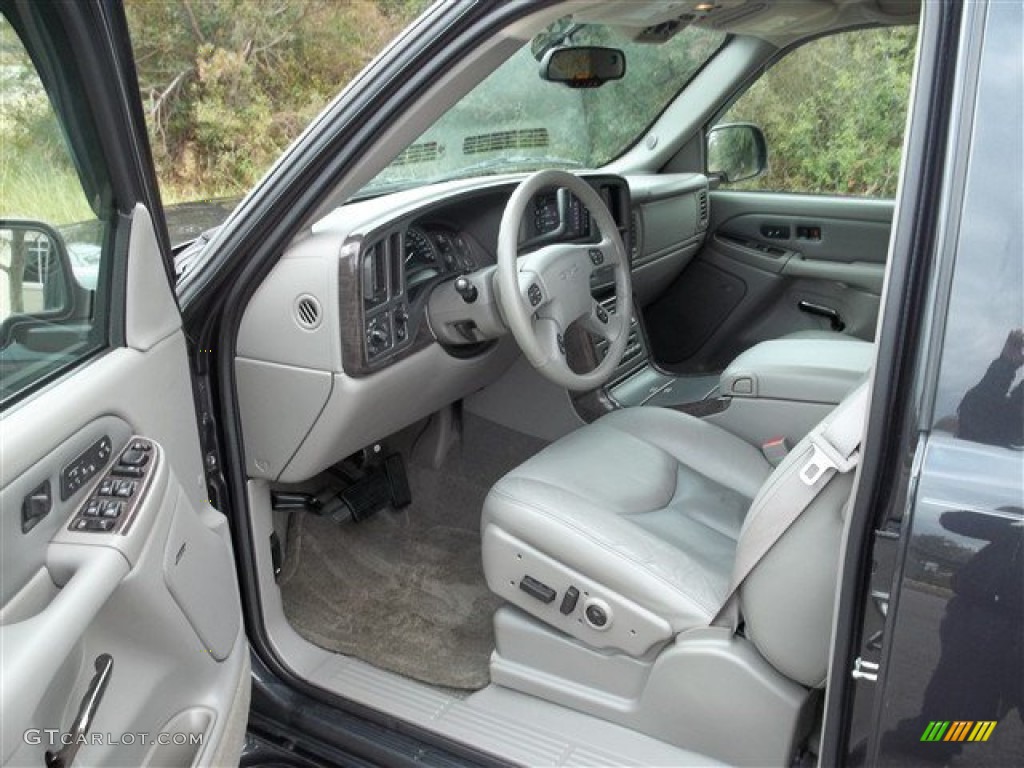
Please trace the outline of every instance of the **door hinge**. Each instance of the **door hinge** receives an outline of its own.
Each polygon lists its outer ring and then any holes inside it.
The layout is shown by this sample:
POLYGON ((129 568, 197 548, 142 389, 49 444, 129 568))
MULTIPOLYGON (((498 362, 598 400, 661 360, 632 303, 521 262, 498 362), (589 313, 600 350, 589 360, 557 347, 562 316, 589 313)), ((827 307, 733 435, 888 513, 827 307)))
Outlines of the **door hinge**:
POLYGON ((854 662, 853 669, 850 675, 857 680, 863 680, 873 682, 877 681, 879 668, 879 664, 875 662, 871 662, 859 657, 854 662))

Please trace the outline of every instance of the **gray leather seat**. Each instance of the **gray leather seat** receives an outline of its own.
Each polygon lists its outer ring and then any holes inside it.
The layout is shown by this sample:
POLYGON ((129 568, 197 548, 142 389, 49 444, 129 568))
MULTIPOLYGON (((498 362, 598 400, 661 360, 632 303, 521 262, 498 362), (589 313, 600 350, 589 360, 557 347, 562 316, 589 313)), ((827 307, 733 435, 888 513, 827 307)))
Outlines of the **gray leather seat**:
MULTIPOLYGON (((644 407, 616 411, 554 443, 500 480, 485 500, 482 523, 484 569, 490 589, 542 621, 590 645, 641 657, 693 629, 708 627, 727 595, 738 541, 743 534, 745 517, 757 495, 769 493, 780 477, 799 471, 811 448, 808 437, 775 469, 763 459, 760 450, 718 427, 675 411, 644 407), (596 627, 586 610, 565 612, 570 588, 579 590, 584 606, 593 603, 608 615, 606 625, 596 627), (532 583, 549 588, 551 596, 532 583)), ((777 671, 807 687, 824 684, 843 515, 852 483, 852 473, 835 476, 744 581, 738 596, 749 639, 777 671)))
POLYGON ((798 331, 787 334, 781 337, 783 339, 823 340, 830 341, 861 341, 857 337, 844 333, 830 330, 808 329, 809 330, 798 331))

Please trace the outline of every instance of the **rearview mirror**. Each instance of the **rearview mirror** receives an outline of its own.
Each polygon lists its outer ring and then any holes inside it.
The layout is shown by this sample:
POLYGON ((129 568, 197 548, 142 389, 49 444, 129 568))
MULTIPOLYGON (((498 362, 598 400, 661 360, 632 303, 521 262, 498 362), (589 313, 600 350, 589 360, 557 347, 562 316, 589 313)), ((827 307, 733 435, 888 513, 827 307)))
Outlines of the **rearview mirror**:
POLYGON ((708 132, 707 141, 707 167, 709 176, 715 176, 723 182, 734 183, 754 178, 764 173, 768 166, 767 143, 763 132, 758 126, 747 123, 733 123, 713 126, 708 132))
POLYGON ((0 220, 0 324, 6 327, 9 319, 19 316, 60 320, 72 315, 75 307, 76 285, 64 240, 56 230, 42 222, 18 220, 0 220))
POLYGON ((621 50, 612 48, 589 46, 556 47, 546 53, 541 63, 541 76, 544 80, 562 83, 572 88, 596 88, 609 81, 621 79, 625 73, 625 55, 621 50))

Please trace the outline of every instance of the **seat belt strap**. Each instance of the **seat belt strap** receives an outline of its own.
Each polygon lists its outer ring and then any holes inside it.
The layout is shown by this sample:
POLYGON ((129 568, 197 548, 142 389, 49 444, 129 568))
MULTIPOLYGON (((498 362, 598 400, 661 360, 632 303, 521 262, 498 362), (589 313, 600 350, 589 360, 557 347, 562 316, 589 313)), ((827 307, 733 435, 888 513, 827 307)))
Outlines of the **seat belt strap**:
POLYGON ((739 622, 738 591, 744 581, 776 543, 818 496, 836 474, 847 474, 855 468, 859 460, 860 441, 867 415, 869 387, 866 381, 856 390, 790 454, 756 499, 744 523, 736 552, 730 586, 722 605, 710 623, 717 626, 728 626, 735 630, 739 622))

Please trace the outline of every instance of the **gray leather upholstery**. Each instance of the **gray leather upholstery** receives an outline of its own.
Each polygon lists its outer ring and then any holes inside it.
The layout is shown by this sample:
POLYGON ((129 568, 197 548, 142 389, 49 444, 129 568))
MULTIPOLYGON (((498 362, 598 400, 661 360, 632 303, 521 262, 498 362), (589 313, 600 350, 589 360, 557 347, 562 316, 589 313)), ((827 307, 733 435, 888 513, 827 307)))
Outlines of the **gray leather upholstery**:
MULTIPOLYGON (((720 376, 720 391, 725 396, 837 404, 862 380, 874 361, 876 351, 873 343, 847 337, 847 343, 835 343, 835 338, 827 340, 792 335, 780 339, 764 341, 746 350, 733 360, 720 376)), ((842 335, 833 333, 834 338, 842 335)))
MULTIPOLYGON (((631 601, 668 622, 675 635, 709 624, 724 601, 745 516, 753 499, 784 475, 801 470, 797 458, 810 446, 805 438, 774 471, 756 448, 715 426, 675 411, 647 407, 618 410, 554 443, 500 480, 485 499, 483 515, 484 569, 492 589, 530 613, 550 622, 551 615, 535 597, 509 586, 509 568, 496 562, 499 555, 487 542, 501 531, 524 543, 524 552, 535 550, 596 582, 615 597, 631 601)), ((824 684, 843 515, 853 475, 836 476, 750 573, 738 592, 748 638, 778 671, 807 687, 824 684)), ((560 629, 598 647, 584 624, 556 623, 560 629)), ((530 573, 530 559, 522 559, 523 576, 530 573)))
MULTIPOLYGON (((483 516, 485 574, 489 574, 487 526, 494 525, 576 571, 596 578, 608 589, 621 594, 668 621, 675 632, 708 624, 728 590, 733 555, 744 517, 754 495, 773 469, 758 450, 723 430, 679 412, 643 407, 616 411, 554 443, 500 480, 485 500, 483 516)), ((518 604, 530 611, 533 598, 524 594, 518 604)))
POLYGON ((792 332, 781 337, 782 339, 797 340, 801 339, 806 340, 849 341, 861 341, 857 337, 836 331, 813 329, 799 331, 792 332))

